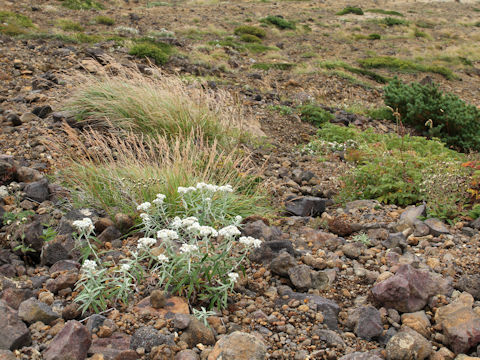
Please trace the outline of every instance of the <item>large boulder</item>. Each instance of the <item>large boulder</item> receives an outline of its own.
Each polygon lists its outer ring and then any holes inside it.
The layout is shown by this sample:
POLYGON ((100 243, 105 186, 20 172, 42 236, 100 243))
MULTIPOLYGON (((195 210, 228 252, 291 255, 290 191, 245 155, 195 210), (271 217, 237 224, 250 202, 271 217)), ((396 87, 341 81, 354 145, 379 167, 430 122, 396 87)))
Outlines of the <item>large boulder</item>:
POLYGON ((447 294, 451 292, 451 287, 447 280, 438 275, 425 270, 416 269, 410 265, 406 264, 399 267, 395 275, 387 279, 376 284, 371 290, 375 300, 387 308, 393 308, 401 312, 413 312, 421 310, 432 296, 439 294, 447 294))
POLYGON ((80 322, 73 320, 67 322, 63 328, 54 338, 49 344, 43 354, 44 360, 81 360, 85 359, 92 342, 91 335, 85 326, 83 326, 80 322))
POLYGON ((27 327, 17 315, 16 311, 8 306, 4 301, 0 300, 0 327, 1 331, 0 342, 0 349, 9 350, 15 350, 31 344, 31 338, 29 329, 27 327))
POLYGON ((391 338, 388 342, 386 348, 386 360, 423 360, 429 357, 432 352, 432 346, 430 342, 421 335, 412 329, 405 327, 391 338))
POLYGON ((267 358, 267 350, 265 344, 253 335, 243 332, 237 331, 223 337, 215 344, 214 350, 208 355, 208 360, 263 360, 267 358))
POLYGON ((436 323, 441 325, 447 342, 452 350, 457 354, 465 352, 480 343, 480 315, 472 309, 474 301, 473 297, 467 293, 462 293, 457 300, 446 306, 439 308, 435 315, 435 319, 436 323))

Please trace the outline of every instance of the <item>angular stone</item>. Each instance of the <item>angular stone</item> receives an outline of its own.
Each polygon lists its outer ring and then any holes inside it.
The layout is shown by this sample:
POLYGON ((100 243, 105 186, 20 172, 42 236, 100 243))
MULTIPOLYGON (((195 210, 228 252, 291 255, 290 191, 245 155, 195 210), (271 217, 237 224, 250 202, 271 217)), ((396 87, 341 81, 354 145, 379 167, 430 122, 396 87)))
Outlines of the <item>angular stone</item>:
POLYGON ((388 278, 376 284, 371 290, 375 300, 387 308, 393 308, 401 312, 405 312, 409 313, 421 310, 432 296, 439 294, 448 294, 451 290, 447 281, 439 276, 424 270, 415 269, 410 265, 406 264, 400 266, 395 275, 388 278))
POLYGON ((54 279, 47 280, 45 287, 50 291, 55 294, 59 292, 60 290, 68 288, 73 288, 78 279, 78 272, 75 268, 74 270, 70 270, 66 272, 62 273, 54 279))
POLYGON ((313 333, 319 337, 320 341, 325 342, 328 346, 332 346, 337 347, 343 349, 346 345, 344 341, 338 333, 334 331, 325 329, 317 329, 319 330, 314 330, 313 333))
POLYGON ((82 360, 86 358, 89 349, 92 342, 91 335, 87 329, 81 323, 74 320, 71 320, 66 322, 65 326, 63 328, 54 338, 47 347, 46 351, 43 354, 45 360, 82 360))
POLYGON ((474 300, 480 300, 480 274, 472 274, 470 275, 464 275, 460 277, 457 281, 455 285, 456 288, 462 291, 468 292, 470 294, 476 299, 474 300))
POLYGON ((33 298, 31 298, 21 303, 18 310, 18 316, 24 321, 30 324, 40 321, 47 325, 60 317, 60 316, 51 309, 48 305, 33 298))
POLYGON ((44 245, 42 249, 41 258, 41 262, 45 265, 50 266, 61 260, 67 260, 69 257, 69 253, 65 247, 59 242, 52 242, 44 245))
POLYGON ((54 274, 56 272, 63 271, 72 270, 76 269, 79 270, 81 266, 81 264, 73 260, 60 260, 54 264, 50 267, 49 272, 50 274, 54 274))
POLYGON ((368 341, 369 341, 381 335, 383 331, 383 328, 380 313, 377 309, 370 305, 368 306, 363 306, 359 308, 354 312, 355 324, 354 331, 357 336, 368 341))
POLYGON ((120 332, 116 332, 107 338, 94 338, 92 344, 88 352, 89 355, 98 354, 102 354, 105 360, 112 360, 119 356, 124 352, 130 350, 131 336, 120 332))
POLYGON ((43 234, 43 226, 41 221, 37 220, 32 223, 27 225, 23 231, 24 236, 23 240, 25 244, 33 249, 38 252, 41 252, 44 241, 40 238, 43 234))
POLYGON ((341 247, 341 249, 345 256, 346 256, 351 259, 357 259, 361 256, 363 251, 366 247, 361 243, 347 243, 341 247))
POLYGON ((429 218, 424 221, 425 224, 429 227, 430 231, 430 233, 434 236, 439 236, 443 234, 450 234, 450 232, 442 221, 438 219, 434 218, 429 218))
POLYGON ((135 223, 132 217, 126 214, 121 213, 117 213, 114 218, 116 226, 122 233, 125 233, 129 231, 135 224, 135 223))
POLYGON ((40 203, 48 199, 49 195, 48 185, 48 181, 47 179, 43 179, 38 181, 27 184, 24 189, 24 192, 27 198, 35 201, 39 203, 40 203))
POLYGON ((281 252, 271 261, 270 266, 270 270, 275 274, 282 276, 288 276, 288 270, 293 267, 297 265, 297 264, 294 258, 287 252, 281 252))
POLYGON ((200 359, 199 355, 192 350, 188 349, 187 350, 183 350, 177 353, 175 356, 174 360, 200 360, 200 359))
POLYGON ((311 270, 309 266, 305 265, 297 265, 288 269, 288 274, 290 279, 292 283, 297 289, 301 291, 305 291, 312 287, 311 270))
POLYGON ((290 255, 295 256, 296 253, 290 240, 274 240, 272 241, 264 241, 260 247, 255 249, 250 255, 249 258, 252 262, 261 263, 267 263, 271 261, 279 252, 283 250, 287 251, 290 255))
POLYGON ((153 347, 165 344, 174 345, 173 336, 167 336, 161 333, 151 326, 143 326, 136 330, 131 338, 130 345, 130 349, 135 350, 139 348, 143 348, 147 353, 151 351, 153 347))
POLYGON ((186 329, 189 325, 191 321, 191 317, 189 315, 183 314, 176 314, 174 318, 173 324, 176 329, 182 330, 186 329))
POLYGON ((33 109, 32 112, 34 114, 40 118, 44 119, 45 118, 53 111, 50 105, 41 105, 43 106, 38 106, 33 109))
POLYGON ((393 233, 389 234, 387 239, 383 241, 382 240, 382 245, 388 249, 391 249, 399 247, 399 248, 404 249, 407 247, 407 244, 405 235, 401 232, 396 232, 398 233, 393 233))
POLYGON ((214 349, 209 355, 207 360, 263 360, 267 358, 267 349, 263 342, 254 336, 250 334, 238 331, 232 333, 221 338, 215 345, 214 349))
POLYGON ((120 238, 123 234, 114 226, 109 226, 98 236, 98 240, 102 242, 102 243, 109 242, 111 243, 113 241, 120 238))
POLYGON ((423 360, 429 357, 432 352, 432 347, 431 343, 418 333, 412 329, 405 327, 391 338, 387 344, 386 349, 386 360, 423 360))
POLYGON ((158 290, 153 290, 150 296, 150 302, 153 308, 158 309, 162 308, 166 305, 167 301, 165 294, 163 291, 156 289, 158 290))
POLYGON ((0 337, 0 349, 7 350, 15 350, 31 344, 31 338, 29 329, 27 327, 18 316, 16 311, 8 306, 4 301, 0 300, 0 327, 2 335, 0 337))
POLYGON ((250 236, 261 240, 268 241, 280 239, 282 236, 282 232, 278 227, 266 225, 261 219, 256 221, 247 223, 242 230, 245 236, 250 236))
POLYGON ((403 326, 407 326, 412 329, 424 336, 424 337, 429 338, 431 334, 428 328, 431 326, 430 321, 424 311, 418 311, 418 312, 402 314, 401 319, 403 326))
POLYGON ((436 323, 441 325, 447 342, 452 350, 457 354, 463 353, 480 343, 480 315, 476 312, 472 310, 474 299, 469 293, 462 293, 457 300, 446 306, 439 308, 435 315, 435 319, 436 323))
POLYGON ((190 322, 188 326, 184 331, 180 337, 180 340, 188 344, 190 348, 194 347, 200 343, 204 345, 215 345, 215 337, 211 329, 203 324, 203 323, 196 318, 192 317, 190 322))
POLYGON ((425 205, 422 205, 418 206, 410 206, 405 209, 400 216, 400 222, 408 225, 412 228, 415 223, 422 221, 418 218, 426 216, 426 209, 425 205))
POLYGON ((33 292, 29 289, 13 288, 7 288, 1 292, 1 298, 7 305, 16 310, 17 310, 22 302, 28 299, 33 296, 33 292))
POLYGON ((296 197, 287 199, 286 204, 286 210, 287 212, 296 216, 306 216, 315 217, 320 216, 324 211, 325 213, 327 199, 320 198, 316 197, 308 196, 306 197, 296 197))

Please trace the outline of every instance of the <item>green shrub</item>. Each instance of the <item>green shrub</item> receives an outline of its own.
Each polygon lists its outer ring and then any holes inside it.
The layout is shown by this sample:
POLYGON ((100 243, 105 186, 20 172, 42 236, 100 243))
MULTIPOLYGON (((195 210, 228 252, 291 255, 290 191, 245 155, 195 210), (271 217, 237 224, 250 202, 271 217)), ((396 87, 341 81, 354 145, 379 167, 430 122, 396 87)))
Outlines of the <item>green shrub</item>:
POLYGON ((457 79, 457 76, 449 69, 441 66, 433 65, 425 65, 405 59, 401 59, 393 57, 387 56, 375 56, 377 57, 372 57, 358 60, 360 65, 365 68, 384 68, 408 72, 430 72, 439 74, 443 76, 449 80, 457 79))
POLYGON ((377 40, 381 39, 381 35, 380 34, 372 33, 373 34, 369 34, 368 37, 369 40, 377 40))
POLYGON ((390 15, 403 17, 404 15, 396 11, 392 11, 380 9, 367 9, 366 12, 382 14, 386 15, 390 15))
POLYGON ((341 61, 324 61, 319 63, 320 66, 329 69, 335 69, 342 68, 350 72, 361 75, 365 76, 379 83, 387 83, 389 79, 381 75, 367 69, 357 68, 346 63, 341 61))
POLYGON ((106 26, 111 26, 115 24, 115 20, 114 19, 107 16, 98 16, 96 18, 95 16, 95 21, 97 24, 108 25, 106 26))
POLYGON ((296 64, 288 63, 257 63, 253 65, 252 64, 252 68, 257 69, 266 70, 266 71, 271 69, 284 70, 288 70, 294 67, 295 65, 296 64))
POLYGON ((56 25, 65 31, 83 31, 84 29, 82 25, 78 23, 68 19, 59 19, 56 23, 56 25))
POLYGON ((309 144, 308 149, 315 152, 324 154, 334 151, 342 151, 346 159, 354 165, 353 169, 343 177, 344 185, 339 194, 339 201, 344 202, 359 199, 376 199, 385 203, 392 203, 404 206, 427 200, 428 215, 444 218, 453 218, 458 215, 461 208, 466 201, 466 193, 465 183, 466 170, 460 165, 465 160, 465 156, 447 148, 441 142, 408 135, 402 137, 395 133, 381 134, 375 133, 370 129, 363 132, 353 127, 344 127, 327 123, 321 127, 318 133, 319 139, 309 144))
POLYGON ((410 23, 406 20, 400 19, 397 18, 387 17, 383 19, 380 22, 390 27, 392 26, 401 25, 407 25, 410 23))
POLYGON ((384 96, 385 104, 395 109, 401 114, 402 120, 428 136, 441 138, 447 145, 466 151, 471 150, 480 150, 480 110, 472 105, 468 105, 454 94, 442 93, 436 85, 422 85, 418 83, 404 84, 399 79, 394 79, 384 89, 384 96))
POLYGON ((261 41, 262 40, 258 37, 254 35, 248 34, 243 34, 240 36, 240 40, 249 43, 260 43, 261 41))
POLYGON ((263 29, 256 26, 245 25, 237 27, 234 31, 235 35, 239 35, 246 34, 255 36, 258 38, 264 38, 266 35, 266 31, 263 29))
POLYGON ((319 126, 324 123, 328 122, 334 118, 334 115, 317 105, 313 104, 306 104, 298 108, 299 113, 302 120, 310 123, 316 126, 319 126))
POLYGON ((291 21, 289 21, 280 16, 272 16, 270 15, 260 21, 262 22, 274 25, 278 28, 281 29, 295 29, 296 27, 295 23, 291 21))
POLYGON ((336 13, 336 15, 354 14, 357 15, 364 15, 364 14, 363 10, 359 7, 346 6, 343 10, 342 10, 336 13))
POLYGON ((414 32, 414 36, 418 38, 427 38, 429 37, 427 33, 425 32, 420 31, 418 28, 415 28, 414 32))
POLYGON ((373 119, 380 120, 391 120, 391 121, 395 120, 391 109, 387 107, 382 107, 378 108, 374 108, 367 110, 366 114, 371 118, 373 119))
POLYGON ((104 6, 100 3, 94 0, 62 0, 62 5, 67 8, 74 10, 84 10, 95 9, 99 10, 104 9, 104 6))
POLYGON ((157 65, 165 64, 168 60, 171 52, 171 48, 168 44, 158 43, 154 43, 146 41, 144 42, 140 42, 136 44, 130 49, 129 54, 141 58, 149 58, 153 60, 157 65))

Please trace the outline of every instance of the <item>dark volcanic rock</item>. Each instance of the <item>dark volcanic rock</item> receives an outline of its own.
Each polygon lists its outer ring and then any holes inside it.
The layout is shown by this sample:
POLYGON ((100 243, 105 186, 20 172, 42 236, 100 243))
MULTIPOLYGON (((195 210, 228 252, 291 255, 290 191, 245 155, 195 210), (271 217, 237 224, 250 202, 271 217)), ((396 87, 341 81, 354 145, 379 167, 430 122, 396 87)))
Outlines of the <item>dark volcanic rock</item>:
POLYGON ((31 338, 29 329, 27 327, 17 315, 17 312, 11 308, 4 302, 0 299, 0 327, 1 331, 0 342, 0 349, 9 350, 15 350, 31 344, 31 338))
POLYGON ((38 181, 30 183, 25 186, 24 190, 26 197, 39 203, 40 203, 48 199, 49 195, 48 181, 47 179, 43 179, 38 181))
POLYGON ((136 330, 131 338, 130 345, 130 349, 135 350, 139 348, 144 348, 146 352, 150 352, 153 347, 165 344, 173 345, 173 337, 162 334, 151 326, 143 326, 136 330))
POLYGON ((45 360, 82 360, 86 358, 89 349, 92 342, 91 335, 87 329, 79 322, 70 319, 65 325, 61 331, 52 340, 43 354, 45 360))
POLYGON ((475 299, 476 300, 480 300, 480 274, 474 274, 470 275, 464 275, 458 279, 455 285, 456 288, 460 290, 465 291, 471 294, 475 299))
POLYGON ((287 212, 296 216, 307 216, 316 217, 321 215, 325 211, 327 199, 320 198, 316 197, 309 196, 305 197, 296 197, 287 199, 286 204, 286 210, 287 212))

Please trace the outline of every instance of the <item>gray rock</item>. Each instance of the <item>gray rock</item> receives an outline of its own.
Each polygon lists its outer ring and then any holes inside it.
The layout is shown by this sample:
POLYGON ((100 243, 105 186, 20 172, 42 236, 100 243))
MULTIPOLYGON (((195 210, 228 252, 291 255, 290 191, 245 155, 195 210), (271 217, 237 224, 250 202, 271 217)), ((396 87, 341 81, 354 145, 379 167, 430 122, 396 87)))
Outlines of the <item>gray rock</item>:
POLYGON ((471 228, 478 230, 480 230, 480 217, 478 217, 478 218, 474 220, 469 224, 471 228))
POLYGON ((135 350, 139 348, 143 348, 147 352, 151 352, 153 347, 165 344, 172 345, 174 344, 173 340, 173 336, 168 336, 161 333, 151 326, 143 326, 136 330, 131 338, 130 345, 130 349, 135 350))
POLYGON ((85 359, 92 342, 91 335, 87 329, 79 322, 72 320, 66 322, 65 326, 63 328, 54 338, 47 347, 46 351, 43 354, 45 360, 81 360, 85 359))
POLYGON ((47 200, 49 196, 48 181, 47 179, 43 179, 38 181, 27 184, 24 189, 24 192, 27 198, 35 201, 39 203, 41 203, 46 200, 47 200))
POLYGON ((297 289, 301 291, 305 291, 312 287, 311 271, 312 271, 310 267, 306 265, 297 265, 288 269, 288 275, 292 283, 297 289))
POLYGON ((473 274, 471 275, 464 275, 460 277, 457 281, 455 285, 456 288, 462 291, 465 291, 472 295, 475 299, 476 300, 480 300, 480 274, 473 274))
POLYGON ((282 235, 281 231, 278 227, 266 225, 262 220, 256 220, 258 221, 248 223, 243 227, 243 232, 245 236, 249 236, 266 241, 269 241, 281 239, 282 235))
POLYGON ((54 279, 50 279, 46 281, 45 287, 50 291, 55 294, 64 289, 69 288, 73 288, 78 279, 78 272, 75 268, 74 270, 70 270, 62 273, 54 279))
POLYGON ((78 270, 80 269, 81 265, 81 264, 73 260, 60 260, 51 266, 48 273, 52 274, 59 271, 78 270))
POLYGON ((41 252, 44 242, 44 240, 40 238, 43 234, 43 226, 41 220, 37 220, 32 223, 27 225, 26 225, 23 231, 24 238, 23 240, 25 244, 33 249, 38 252, 41 252))
POLYGON ((426 209, 425 205, 421 205, 419 206, 411 206, 407 207, 401 215, 400 218, 400 222, 408 225, 412 227, 416 222, 421 221, 418 217, 422 217, 426 216, 426 209))
POLYGON ((1 299, 9 306, 16 310, 18 310, 19 305, 24 301, 28 299, 33 296, 33 292, 29 289, 15 288, 7 288, 1 292, 1 299))
POLYGON ((414 231, 413 235, 417 237, 427 236, 430 232, 430 228, 423 222, 420 221, 414 224, 414 231))
POLYGON ((369 352, 353 352, 355 353, 348 354, 340 358, 339 360, 383 360, 381 357, 373 353, 369 352))
POLYGON ((255 249, 249 256, 249 258, 252 262, 261 263, 265 264, 271 261, 276 255, 282 251, 287 251, 291 255, 295 257, 296 253, 290 240, 273 240, 271 241, 264 241, 260 247, 255 249))
POLYGON ((177 329, 182 330, 186 329, 189 325, 191 321, 191 319, 189 315, 185 314, 175 314, 173 322, 174 327, 177 329))
POLYGON ((312 288, 316 289, 321 290, 327 289, 331 283, 332 282, 326 271, 312 271, 311 274, 312 284, 312 288))
POLYGON ((323 329, 317 329, 319 330, 314 330, 313 333, 318 336, 321 341, 326 343, 328 347, 329 346, 335 346, 339 348, 344 348, 346 345, 344 341, 339 334, 338 335, 335 331, 323 329))
POLYGON ((282 276, 288 276, 288 270, 293 267, 297 265, 297 264, 294 258, 287 252, 281 252, 271 261, 270 266, 272 273, 282 276))
POLYGON ((203 324, 202 322, 195 318, 191 316, 191 321, 180 337, 180 341, 181 340, 188 344, 190 348, 194 347, 200 343, 204 345, 215 345, 215 337, 211 329, 203 324))
POLYGON ((308 196, 306 197, 296 197, 287 199, 286 204, 286 211, 291 214, 298 216, 305 216, 316 217, 321 215, 325 211, 326 207, 327 199, 320 198, 316 197, 308 196))
POLYGON ((393 233, 389 234, 387 239, 381 242, 383 246, 384 246, 388 249, 391 249, 399 247, 399 248, 404 249, 407 247, 406 239, 405 235, 401 232, 396 232, 398 233, 393 233))
POLYGON ((441 220, 434 218, 430 218, 424 221, 424 223, 429 227, 430 231, 431 234, 435 236, 439 236, 443 234, 448 234, 450 233, 446 226, 445 225, 441 220))
POLYGON ((90 333, 94 333, 94 332, 98 331, 99 327, 104 323, 107 318, 105 316, 97 314, 93 314, 93 315, 89 317, 85 326, 90 333))
POLYGON ((355 312, 356 321, 355 324, 354 331, 357 336, 368 341, 369 341, 381 335, 383 331, 383 328, 380 313, 377 309, 370 305, 358 308, 355 312))
POLYGON ((98 240, 102 242, 103 243, 107 242, 111 242, 121 237, 122 233, 114 226, 109 226, 98 236, 98 240))
POLYGON ((131 337, 124 333, 118 332, 114 332, 110 337, 104 338, 94 338, 87 355, 99 354, 103 354, 104 360, 127 360, 136 359, 139 357, 136 352, 130 349, 130 345, 131 337))
POLYGON ((200 360, 200 359, 199 355, 192 350, 188 349, 187 350, 183 350, 177 353, 175 356, 174 360, 200 360))
POLYGON ((341 249, 345 256, 352 259, 357 259, 361 256, 363 251, 365 247, 362 243, 347 243, 341 247, 341 249))
POLYGON ((391 338, 387 344, 386 349, 386 360, 423 360, 429 357, 432 352, 432 344, 420 334, 413 330, 407 327, 405 327, 391 338))
POLYGON ((59 242, 52 242, 44 245, 42 249, 41 258, 41 263, 45 265, 50 266, 62 260, 67 260, 69 257, 69 253, 65 247, 59 242))
POLYGON ((0 300, 0 327, 2 335, 0 337, 0 349, 7 350, 15 350, 31 344, 31 338, 29 329, 27 327, 18 316, 16 311, 8 306, 4 301, 0 300))
POLYGON ((372 209, 381 206, 380 202, 376 200, 357 200, 346 203, 345 208, 346 211, 348 212, 355 209, 365 209, 363 208, 372 209))
POLYGON ((153 308, 157 309, 162 308, 166 305, 167 301, 165 294, 163 291, 156 289, 157 290, 153 290, 150 296, 150 302, 153 308))
POLYGON ((53 310, 48 305, 33 298, 23 301, 20 305, 18 311, 18 316, 24 321, 30 324, 40 321, 47 325, 60 317, 57 313, 53 312, 53 310))
POLYGON ((257 338, 250 334, 238 331, 236 331, 228 335, 224 336, 216 343, 214 348, 207 359, 211 360, 263 360, 267 358, 267 347, 257 338))
POLYGON ((43 106, 38 106, 33 109, 32 112, 34 114, 40 118, 44 119, 45 118, 53 111, 50 105, 41 105, 43 106))

